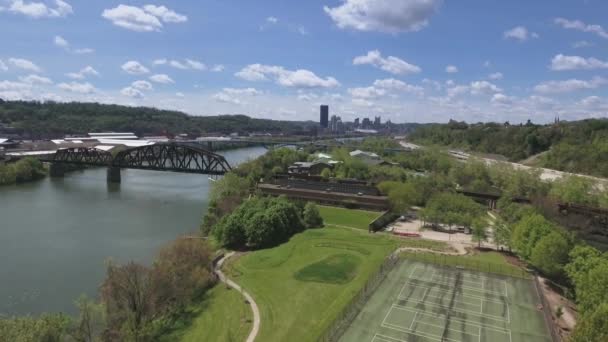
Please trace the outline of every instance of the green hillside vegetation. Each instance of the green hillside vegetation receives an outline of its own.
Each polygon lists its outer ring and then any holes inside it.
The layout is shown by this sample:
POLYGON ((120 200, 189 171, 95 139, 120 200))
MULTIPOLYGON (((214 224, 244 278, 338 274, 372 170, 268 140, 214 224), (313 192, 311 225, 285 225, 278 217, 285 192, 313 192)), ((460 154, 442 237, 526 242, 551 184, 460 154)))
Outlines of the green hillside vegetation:
POLYGON ((408 137, 414 142, 426 145, 434 145, 447 146, 476 152, 503 155, 511 161, 520 161, 539 153, 548 151, 536 161, 539 166, 570 172, 587 174, 604 177, 608 177, 608 119, 590 119, 585 120, 546 125, 536 125, 529 122, 524 125, 512 125, 496 123, 484 123, 470 124, 452 121, 447 124, 433 124, 420 126, 408 137))

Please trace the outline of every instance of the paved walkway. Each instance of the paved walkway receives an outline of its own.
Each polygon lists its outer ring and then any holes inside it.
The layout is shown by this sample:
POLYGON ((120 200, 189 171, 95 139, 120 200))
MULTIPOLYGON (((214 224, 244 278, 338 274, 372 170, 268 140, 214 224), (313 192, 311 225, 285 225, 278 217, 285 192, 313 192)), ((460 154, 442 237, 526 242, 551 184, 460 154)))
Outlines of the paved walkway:
POLYGON ((260 326, 260 314, 259 309, 256 303, 251 295, 242 289, 243 288, 225 276, 221 269, 224 261, 231 257, 236 253, 230 252, 217 262, 214 272, 217 274, 221 281, 225 283, 229 286, 238 291, 245 297, 251 308, 253 313, 253 324, 251 332, 247 338, 246 342, 253 342, 257 336, 260 326))

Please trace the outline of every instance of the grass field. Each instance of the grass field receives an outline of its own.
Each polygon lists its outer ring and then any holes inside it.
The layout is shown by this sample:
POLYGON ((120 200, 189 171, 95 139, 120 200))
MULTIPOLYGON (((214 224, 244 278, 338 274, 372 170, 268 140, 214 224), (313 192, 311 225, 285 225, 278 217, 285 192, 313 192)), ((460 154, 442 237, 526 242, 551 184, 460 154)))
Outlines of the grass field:
POLYGON ((236 341, 240 342, 245 340, 251 329, 252 312, 248 304, 245 303, 242 295, 233 289, 229 289, 223 284, 218 284, 206 294, 205 298, 190 307, 184 315, 176 322, 171 331, 162 337, 159 341, 164 342, 176 341, 191 342, 208 341, 227 342, 236 341))
POLYGON ((450 268, 411 260, 403 259, 387 277, 370 299, 340 340, 344 342, 481 342, 550 342, 551 338, 545 324, 542 311, 537 310, 536 305, 540 300, 532 281, 454 268, 450 268))
POLYGON ((375 211, 370 211, 324 206, 319 206, 319 210, 323 218, 325 225, 347 227, 365 230, 368 230, 370 223, 381 215, 382 213, 375 211))
POLYGON ((397 242, 385 236, 379 235, 358 234, 348 229, 326 227, 328 228, 308 230, 295 236, 287 243, 275 248, 253 252, 226 264, 226 271, 233 280, 243 286, 255 299, 261 311, 261 329, 257 341, 316 341, 351 299, 364 285, 372 273, 376 271, 387 255, 397 247, 397 242))

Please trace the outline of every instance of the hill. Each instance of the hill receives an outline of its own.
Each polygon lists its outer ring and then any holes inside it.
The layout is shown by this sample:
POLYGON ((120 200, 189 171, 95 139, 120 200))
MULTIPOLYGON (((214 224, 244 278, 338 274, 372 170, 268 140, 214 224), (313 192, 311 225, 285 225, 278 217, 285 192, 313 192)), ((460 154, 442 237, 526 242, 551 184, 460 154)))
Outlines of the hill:
POLYGON ((546 125, 535 125, 530 122, 520 125, 515 125, 495 123, 484 123, 468 124, 464 122, 451 121, 446 124, 431 124, 421 126, 408 137, 411 141, 426 145, 439 145, 463 149, 469 151, 502 155, 515 162, 524 160, 540 153, 544 153, 534 160, 535 166, 545 167, 570 172, 587 174, 602 177, 608 177, 608 119, 589 119, 580 121, 562 122, 546 125))
POLYGON ((4 101, 0 99, 0 127, 14 127, 18 133, 31 138, 48 138, 61 137, 66 134, 85 133, 95 131, 126 131, 133 132, 139 135, 148 134, 169 134, 190 133, 194 134, 209 133, 220 133, 227 134, 235 132, 243 133, 258 132, 277 132, 296 133, 304 131, 308 133, 317 125, 312 122, 281 121, 262 119, 256 119, 243 115, 197 116, 191 116, 181 112, 142 107, 132 107, 94 103, 64 103, 46 102, 4 101))

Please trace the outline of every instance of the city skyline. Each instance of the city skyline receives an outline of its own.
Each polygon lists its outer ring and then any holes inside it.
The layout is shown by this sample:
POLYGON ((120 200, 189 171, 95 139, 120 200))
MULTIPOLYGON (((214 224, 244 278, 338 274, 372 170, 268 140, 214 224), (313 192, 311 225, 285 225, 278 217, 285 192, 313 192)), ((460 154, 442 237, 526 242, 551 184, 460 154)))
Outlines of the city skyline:
POLYGON ((445 122, 451 119, 469 121, 524 122, 547 123, 559 116, 563 121, 605 116, 608 112, 608 51, 606 47, 608 25, 602 15, 608 8, 608 4, 597 0, 581 2, 569 0, 526 2, 460 2, 436 0, 316 0, 293 4, 267 0, 254 3, 181 1, 177 3, 149 1, 0 0, 0 27, 5 43, 0 51, 0 98, 11 100, 87 101, 180 110, 193 115, 244 114, 251 116, 285 120, 318 120, 319 105, 326 104, 346 122, 356 118, 380 116, 393 122, 445 122))

